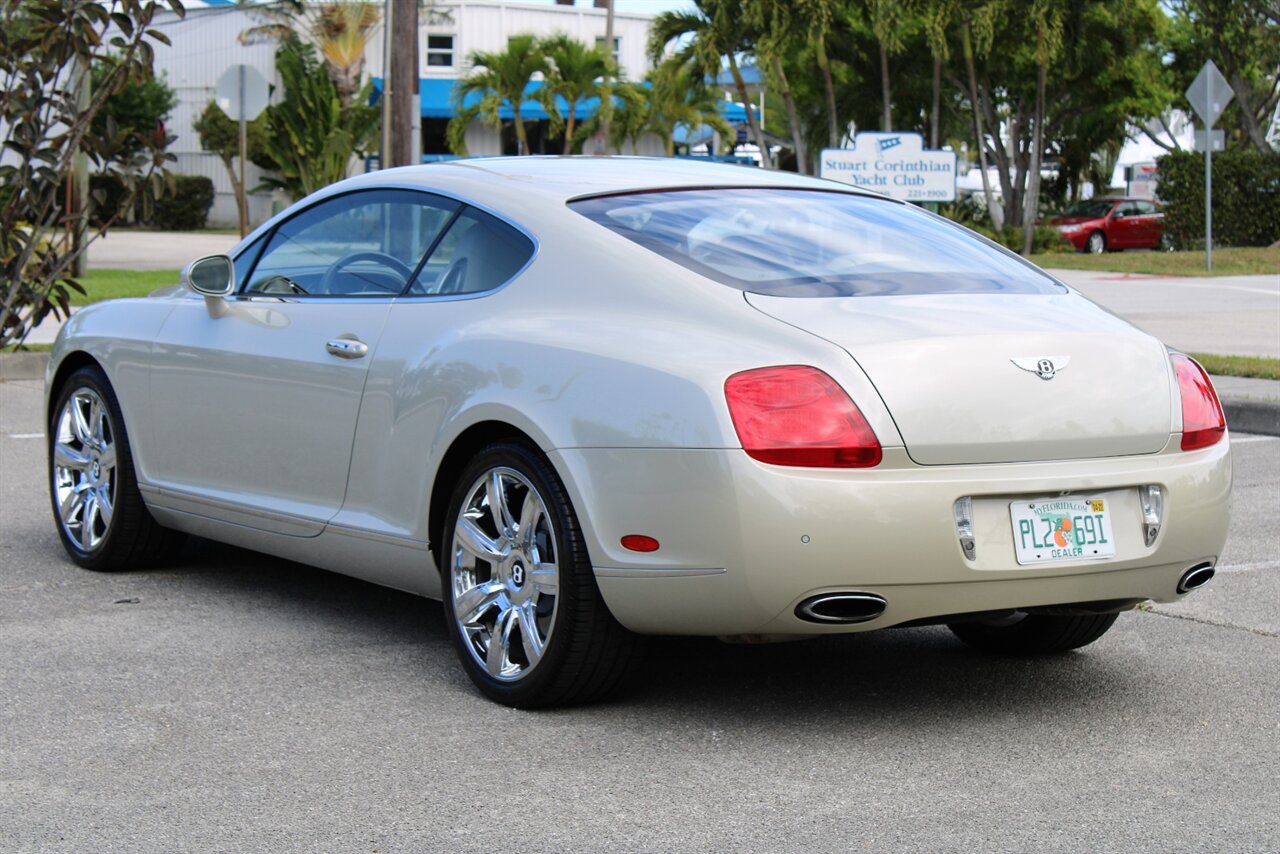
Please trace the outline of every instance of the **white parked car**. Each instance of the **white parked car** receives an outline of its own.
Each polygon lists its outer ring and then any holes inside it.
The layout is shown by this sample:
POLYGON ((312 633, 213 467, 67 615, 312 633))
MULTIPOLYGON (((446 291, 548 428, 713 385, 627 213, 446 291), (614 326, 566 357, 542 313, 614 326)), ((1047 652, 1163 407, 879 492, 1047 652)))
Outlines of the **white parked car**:
POLYGON ((167 556, 181 533, 197 534, 440 599, 463 667, 487 696, 519 707, 590 701, 617 686, 636 658, 639 634, 768 638, 943 623, 972 646, 1016 654, 1062 652, 1091 642, 1142 600, 1175 601, 1211 577, 1227 532, 1231 463, 1222 410, 1202 368, 994 244, 918 208, 842 185, 787 174, 669 160, 525 157, 440 164, 372 173, 331 186, 281 213, 225 255, 193 261, 179 286, 139 299, 99 303, 74 314, 55 344, 48 379, 50 474, 55 521, 69 556, 88 569, 126 570, 167 556))

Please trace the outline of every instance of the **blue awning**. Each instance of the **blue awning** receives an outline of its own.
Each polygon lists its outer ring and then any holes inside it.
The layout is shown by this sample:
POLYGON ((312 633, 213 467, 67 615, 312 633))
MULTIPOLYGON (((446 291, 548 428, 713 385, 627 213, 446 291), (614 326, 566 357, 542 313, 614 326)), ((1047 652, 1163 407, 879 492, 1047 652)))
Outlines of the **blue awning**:
MULTIPOLYGON (((453 89, 458 80, 449 78, 421 78, 419 82, 421 114, 423 118, 446 119, 452 118, 456 111, 453 99, 453 89)), ((525 91, 525 100, 521 106, 521 118, 527 121, 540 121, 549 119, 549 115, 541 103, 534 99, 543 85, 540 80, 529 84, 525 91)), ((720 100, 719 109, 725 119, 732 124, 746 122, 746 110, 739 104, 720 100)), ((594 116, 599 108, 599 98, 590 98, 579 103, 575 111, 575 118, 580 121, 594 116)), ((382 93, 382 79, 376 77, 372 80, 374 91, 370 99, 371 104, 377 103, 382 93)), ((562 116, 568 115, 568 103, 563 97, 557 96, 556 106, 562 116)), ((470 93, 463 102, 464 107, 472 107, 480 101, 479 93, 470 93)), ((499 117, 506 120, 513 118, 514 112, 508 104, 499 109, 499 117)))

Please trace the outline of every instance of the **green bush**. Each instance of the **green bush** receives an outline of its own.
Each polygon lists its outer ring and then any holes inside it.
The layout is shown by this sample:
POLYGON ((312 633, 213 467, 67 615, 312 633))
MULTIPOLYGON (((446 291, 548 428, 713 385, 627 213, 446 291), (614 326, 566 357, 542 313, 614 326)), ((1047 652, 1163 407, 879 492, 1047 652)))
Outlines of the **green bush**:
MULTIPOLYGON (((1213 241, 1216 246, 1267 246, 1280 239, 1280 152, 1264 154, 1252 149, 1235 149, 1212 154, 1213 202, 1213 241)), ((1158 195, 1166 205, 1165 228, 1177 249, 1190 249, 1204 247, 1204 154, 1197 152, 1175 152, 1158 158, 1158 195)))
MULTIPOLYGON (((1023 245, 1023 229, 1008 225, 999 232, 988 226, 974 223, 967 226, 973 230, 1015 252, 1020 252, 1023 245)), ((1036 254, 1068 251, 1072 247, 1054 228, 1042 226, 1035 229, 1031 253, 1036 254)))
POLYGON ((175 174, 169 191, 155 201, 149 224, 159 229, 183 231, 205 228, 209 211, 214 199, 214 187, 211 179, 203 176, 175 174))

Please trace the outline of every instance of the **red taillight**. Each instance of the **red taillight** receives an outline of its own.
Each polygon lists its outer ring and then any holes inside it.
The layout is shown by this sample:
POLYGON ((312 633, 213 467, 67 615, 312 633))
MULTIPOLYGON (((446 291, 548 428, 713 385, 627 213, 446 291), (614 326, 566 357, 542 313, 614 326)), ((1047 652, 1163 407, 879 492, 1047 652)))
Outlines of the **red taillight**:
POLYGON ((753 458, 762 462, 790 466, 847 468, 876 466, 882 459, 881 446, 862 413, 841 387, 825 373, 813 367, 792 365, 755 369, 730 376, 725 382, 725 395, 736 431, 745 451, 753 458))
POLYGON ((1181 448, 1185 451, 1211 446, 1220 440, 1225 431, 1225 420, 1219 400, 1207 375, 1199 364, 1185 354, 1174 354, 1172 358, 1180 390, 1183 425, 1182 429, 1181 448))
POLYGON ((659 541, 652 537, 645 535, 640 535, 630 534, 622 536, 620 541, 622 546, 630 550, 638 552, 655 552, 660 546, 659 541))

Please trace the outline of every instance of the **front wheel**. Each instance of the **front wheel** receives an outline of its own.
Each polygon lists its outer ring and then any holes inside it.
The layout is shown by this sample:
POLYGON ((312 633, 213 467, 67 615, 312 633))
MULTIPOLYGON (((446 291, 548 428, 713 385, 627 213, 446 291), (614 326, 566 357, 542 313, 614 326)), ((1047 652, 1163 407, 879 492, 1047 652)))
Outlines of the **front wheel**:
POLYGON ((958 638, 967 644, 983 651, 1016 656, 1033 656, 1064 652, 1090 644, 1107 632, 1117 619, 1118 614, 1108 614, 1065 616, 1016 612, 1008 617, 996 620, 954 623, 947 626, 958 638))
POLYGON ((63 546, 73 561, 83 567, 104 572, 145 567, 172 555, 182 543, 182 534, 160 527, 149 513, 138 490, 128 436, 115 393, 105 375, 97 367, 87 366, 69 376, 58 392, 48 432, 50 488, 53 512, 63 546))
POLYGON ((1100 231, 1094 231, 1089 236, 1086 245, 1086 252, 1093 254, 1101 254, 1107 250, 1107 243, 1105 235, 1100 231))
POLYGON ((452 497, 446 518, 441 559, 444 610, 448 628, 463 668, 482 693, 500 703, 522 708, 584 703, 600 699, 618 687, 638 657, 638 638, 617 623, 601 598, 577 519, 562 483, 544 456, 522 443, 502 442, 485 447, 466 469, 452 497))

